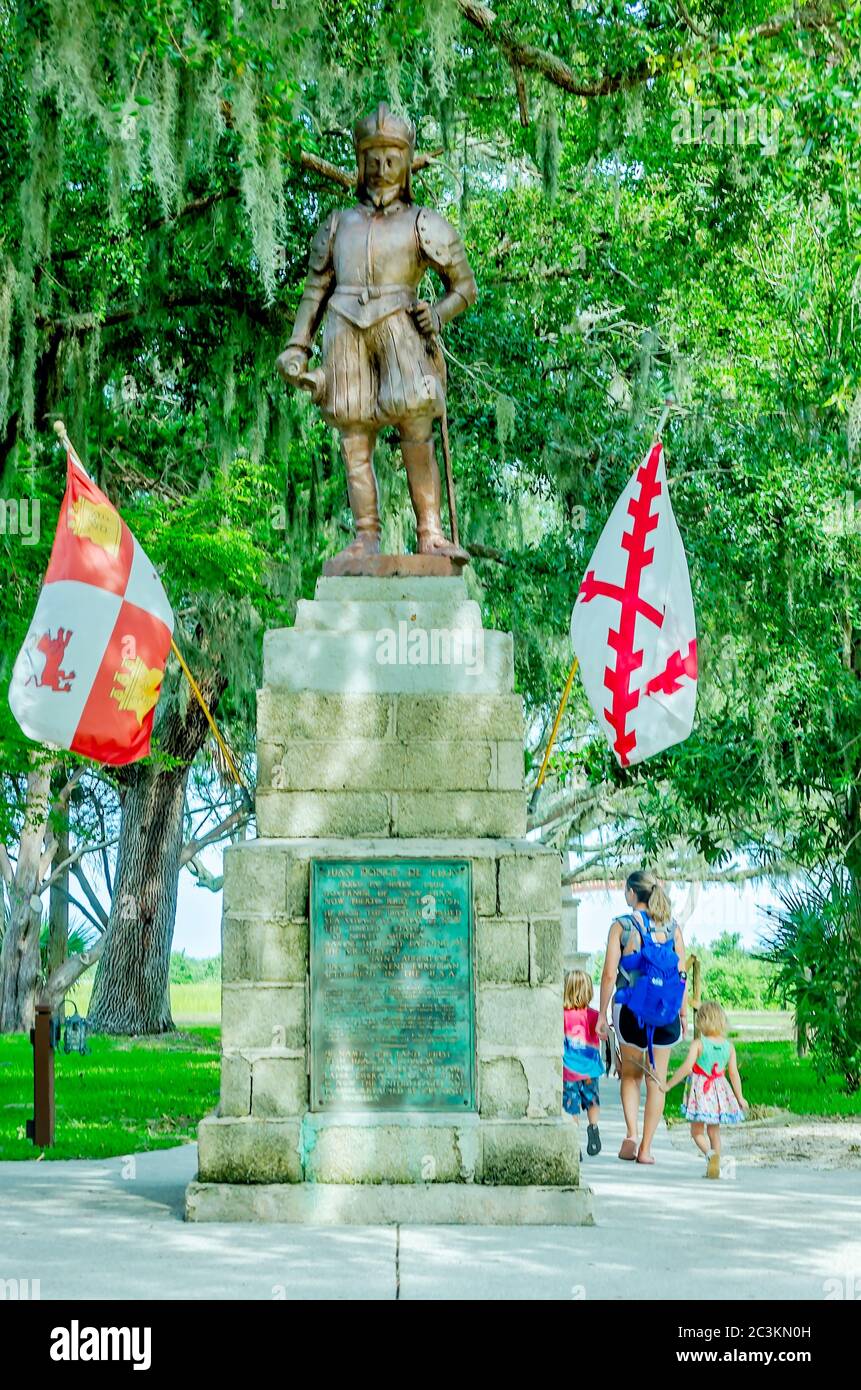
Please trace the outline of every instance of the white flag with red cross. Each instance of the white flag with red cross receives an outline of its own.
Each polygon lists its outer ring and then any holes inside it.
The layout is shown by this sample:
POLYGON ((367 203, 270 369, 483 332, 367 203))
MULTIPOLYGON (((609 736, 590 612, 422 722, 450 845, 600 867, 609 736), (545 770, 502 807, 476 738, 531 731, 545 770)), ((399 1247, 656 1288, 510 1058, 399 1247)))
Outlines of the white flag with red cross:
POLYGON ((17 722, 28 737, 82 754, 106 765, 128 764, 147 755, 174 624, 173 613, 156 570, 120 516, 70 451, 67 458, 67 485, 48 568, 30 628, 13 670, 8 699, 17 722))
POLYGON ((571 637, 589 701, 621 767, 631 766, 684 740, 691 732, 695 710, 698 666, 695 618, 689 574, 683 543, 670 504, 662 443, 655 443, 618 500, 596 546, 578 594, 572 616, 571 637))

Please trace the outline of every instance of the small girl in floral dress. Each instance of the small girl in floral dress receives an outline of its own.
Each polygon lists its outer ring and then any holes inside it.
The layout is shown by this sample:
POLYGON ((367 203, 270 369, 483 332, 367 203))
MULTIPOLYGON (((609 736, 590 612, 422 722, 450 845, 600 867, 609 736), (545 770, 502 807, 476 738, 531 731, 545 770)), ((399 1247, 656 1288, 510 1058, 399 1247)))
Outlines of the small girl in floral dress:
POLYGON ((697 1022, 700 1036, 693 1041, 684 1062, 665 1085, 667 1092, 687 1077, 681 1113, 691 1124, 691 1138, 707 1159, 706 1177, 712 1179, 720 1178, 721 1125, 742 1123, 748 1104, 743 1095, 734 1046, 726 1037, 727 1021, 723 1009, 715 1002, 703 1001, 697 1013, 697 1022))

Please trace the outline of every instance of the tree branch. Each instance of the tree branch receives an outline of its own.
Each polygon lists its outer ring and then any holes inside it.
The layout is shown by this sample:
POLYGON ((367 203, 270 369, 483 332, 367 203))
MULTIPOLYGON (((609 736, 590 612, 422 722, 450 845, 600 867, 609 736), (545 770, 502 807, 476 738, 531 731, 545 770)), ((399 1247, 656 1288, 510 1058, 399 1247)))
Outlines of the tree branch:
POLYGON ((52 806, 52 812, 59 810, 66 810, 70 795, 72 791, 81 779, 85 771, 85 767, 81 763, 68 778, 66 782, 58 794, 52 806))
POLYGON ((542 815, 528 820, 528 829, 545 829, 556 825, 569 818, 573 818, 580 813, 590 810, 601 802, 607 790, 603 788, 591 793, 583 789, 575 790, 547 809, 542 815))
MULTIPOLYGON (((318 155, 302 150, 297 158, 301 167, 339 185, 349 192, 355 191, 357 176, 356 172, 348 172, 318 155)), ((417 154, 412 163, 412 172, 418 172, 430 164, 444 152, 442 146, 435 150, 417 154)))
POLYGON ((75 907, 84 917, 88 919, 100 934, 104 929, 103 925, 86 906, 57 884, 54 889, 61 894, 71 906, 75 907))
POLYGON ((47 1004, 54 1010, 71 987, 83 973, 99 960, 105 945, 106 937, 104 933, 90 950, 69 957, 50 976, 41 992, 40 1003, 47 1004))
MULTIPOLYGON (((521 40, 510 26, 485 5, 473 0, 457 0, 458 6, 467 21, 486 36, 491 43, 502 51, 509 62, 527 70, 537 71, 547 81, 572 95, 590 97, 599 97, 630 89, 654 77, 656 72, 651 59, 645 59, 626 71, 605 74, 585 81, 567 64, 553 54, 521 40)), ((833 16, 822 13, 811 7, 804 7, 794 12, 779 15, 739 35, 727 44, 716 38, 708 44, 708 51, 712 53, 736 46, 743 37, 753 40, 774 38, 788 28, 824 30, 832 29, 837 21, 833 16)), ((682 62, 702 50, 682 47, 668 53, 666 58, 682 62)))
POLYGON ((71 871, 81 887, 97 919, 94 923, 101 929, 107 927, 109 916, 89 882, 83 870, 82 866, 79 862, 71 866, 71 871))
POLYGON ((344 170, 318 155, 301 150, 298 161, 302 168, 337 184, 348 191, 352 191, 356 185, 356 174, 344 170))
POLYGON ((173 223, 185 217, 204 212, 222 200, 240 197, 240 190, 238 186, 231 186, 225 189, 217 191, 191 201, 185 205, 171 216, 163 216, 152 221, 145 226, 144 231, 149 232, 159 229, 165 225, 173 223))
MULTIPOLYGON (((231 186, 192 200, 170 216, 162 216, 148 223, 144 230, 148 232, 156 231, 167 225, 171 225, 184 218, 204 213, 222 200, 239 198, 241 191, 239 186, 231 186)), ((355 171, 348 171, 315 153, 303 150, 298 153, 296 162, 305 170, 333 183, 350 192, 355 191, 357 175, 355 171)), ((444 152, 442 146, 435 150, 419 153, 413 161, 412 172, 418 172, 430 164, 444 152)), ((75 251, 68 256, 78 256, 79 252, 75 251)))
POLYGON ((255 322, 268 329, 275 327, 283 314, 266 312, 243 294, 227 290, 214 289, 206 292, 184 292, 166 295, 159 303, 153 304, 144 302, 120 306, 100 318, 98 314, 88 313, 70 315, 63 319, 51 319, 40 313, 35 314, 36 324, 42 329, 51 329, 63 334, 92 331, 97 328, 108 328, 149 314, 156 310, 173 310, 181 308, 210 307, 226 307, 245 314, 255 322))
POLYGON ((520 123, 523 128, 528 128, 530 121, 526 85, 522 68, 516 60, 508 55, 514 80, 517 97, 520 123))
POLYGON ((195 857, 189 861, 188 868, 196 880, 196 886, 204 887, 213 892, 221 891, 224 880, 223 874, 216 875, 212 873, 195 857))
POLYGON ((465 546, 469 553, 476 558, 491 560, 497 563, 504 564, 510 564, 510 557, 503 551, 475 542, 470 542, 465 546))
POLYGON ((73 867, 82 856, 86 853, 103 849, 112 846, 117 843, 116 839, 93 844, 85 843, 79 846, 73 853, 60 863, 48 879, 41 884, 40 892, 43 892, 57 882, 65 870, 73 867))
POLYGON ((683 0, 675 0, 676 8, 686 26, 698 37, 705 39, 711 39, 709 31, 701 29, 694 20, 687 8, 683 0))
POLYGON ((190 841, 183 847, 180 858, 180 867, 194 859, 201 849, 221 839, 233 829, 247 822, 251 814, 247 807, 242 807, 234 812, 206 834, 190 841))

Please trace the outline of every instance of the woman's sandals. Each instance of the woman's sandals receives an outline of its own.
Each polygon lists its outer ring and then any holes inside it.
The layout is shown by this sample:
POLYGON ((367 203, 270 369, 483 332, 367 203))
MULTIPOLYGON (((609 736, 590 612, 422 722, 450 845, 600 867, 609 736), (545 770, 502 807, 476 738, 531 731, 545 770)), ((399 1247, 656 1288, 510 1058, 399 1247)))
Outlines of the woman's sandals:
POLYGON ((638 1140, 626 1137, 623 1141, 618 1155, 619 1159, 630 1161, 636 1161, 638 1153, 639 1144, 638 1140))

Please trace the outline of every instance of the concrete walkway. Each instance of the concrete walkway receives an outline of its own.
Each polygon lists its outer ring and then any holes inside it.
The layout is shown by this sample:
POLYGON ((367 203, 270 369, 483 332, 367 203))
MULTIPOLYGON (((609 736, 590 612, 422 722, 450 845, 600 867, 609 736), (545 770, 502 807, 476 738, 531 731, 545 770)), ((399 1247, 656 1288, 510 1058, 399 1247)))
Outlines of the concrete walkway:
POLYGON ((40 1280, 41 1297, 205 1299, 346 1298, 383 1299, 616 1299, 636 1295, 649 1298, 822 1299, 861 1289, 861 1189, 857 1171, 819 1171, 797 1163, 778 1168, 736 1167, 734 1179, 706 1183, 696 1151, 673 1148, 663 1127, 656 1140, 654 1169, 616 1160, 622 1129, 617 1084, 607 1081, 603 1086, 602 1155, 583 1161, 583 1175, 595 1192, 595 1228, 306 1228, 186 1224, 182 1219, 183 1188, 195 1174, 196 1152, 192 1146, 141 1155, 134 1160, 0 1163, 0 1279, 40 1280))

